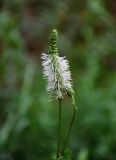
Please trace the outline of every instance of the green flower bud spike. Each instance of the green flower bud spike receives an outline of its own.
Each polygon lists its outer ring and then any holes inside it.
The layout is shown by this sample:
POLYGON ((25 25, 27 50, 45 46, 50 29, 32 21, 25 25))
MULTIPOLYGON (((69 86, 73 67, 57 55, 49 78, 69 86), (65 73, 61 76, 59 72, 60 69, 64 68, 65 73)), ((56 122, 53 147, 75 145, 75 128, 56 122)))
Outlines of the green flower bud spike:
POLYGON ((57 41, 57 31, 58 30, 54 29, 53 30, 51 33, 50 38, 49 51, 48 50, 49 54, 58 54, 57 41))

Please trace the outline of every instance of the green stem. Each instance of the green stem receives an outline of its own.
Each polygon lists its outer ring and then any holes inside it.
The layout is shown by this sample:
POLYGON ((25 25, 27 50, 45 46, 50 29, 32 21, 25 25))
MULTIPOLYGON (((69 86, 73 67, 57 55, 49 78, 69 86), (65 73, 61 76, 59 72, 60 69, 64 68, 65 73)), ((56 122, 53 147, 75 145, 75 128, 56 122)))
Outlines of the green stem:
MULTIPOLYGON (((70 136, 72 128, 74 121, 76 113, 76 108, 77 110, 74 97, 72 94, 72 100, 73 108, 73 112, 72 119, 71 119, 69 127, 68 132, 65 143, 64 148, 65 150, 66 145, 67 146, 70 136)), ((64 150, 63 150, 63 151, 64 151, 64 150)))
POLYGON ((61 106, 61 100, 59 100, 59 128, 58 135, 58 139, 57 152, 57 158, 59 158, 61 153, 61 116, 62 118, 61 111, 62 113, 61 106))

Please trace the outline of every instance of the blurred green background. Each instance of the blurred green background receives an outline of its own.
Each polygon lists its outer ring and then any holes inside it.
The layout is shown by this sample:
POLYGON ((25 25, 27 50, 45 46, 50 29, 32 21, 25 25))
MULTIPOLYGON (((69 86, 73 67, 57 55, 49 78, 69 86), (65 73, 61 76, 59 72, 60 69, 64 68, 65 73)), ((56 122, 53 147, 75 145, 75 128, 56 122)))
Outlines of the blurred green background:
MULTIPOLYGON (((49 41, 49 33, 53 28, 57 28, 59 33, 58 46, 59 44, 59 52, 61 56, 66 56, 70 62, 70 67, 74 83, 74 89, 76 93, 75 97, 78 104, 78 109, 69 144, 73 151, 73 160, 116 160, 116 0, 50 0, 0 0, 0 160, 51 160, 56 153, 56 149, 58 125, 58 107, 57 102, 50 102, 45 92, 46 84, 42 77, 41 56, 42 51, 47 53, 49 41)), ((67 130, 72 113, 72 107, 70 99, 66 98, 62 106, 63 114, 62 120, 63 122, 62 128, 63 132, 62 137, 62 141, 64 141, 67 130)))

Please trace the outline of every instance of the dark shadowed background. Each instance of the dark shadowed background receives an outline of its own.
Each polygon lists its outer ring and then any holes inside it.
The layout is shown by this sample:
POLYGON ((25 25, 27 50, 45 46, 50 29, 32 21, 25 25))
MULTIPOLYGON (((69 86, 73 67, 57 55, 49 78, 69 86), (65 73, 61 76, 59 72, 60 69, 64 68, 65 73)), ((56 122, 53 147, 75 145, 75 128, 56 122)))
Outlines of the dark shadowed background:
MULTIPOLYGON (((58 125, 58 106, 56 101, 50 103, 45 91, 46 84, 42 77, 41 56, 42 51, 47 53, 49 41, 49 33, 53 28, 57 28, 59 35, 58 43, 60 55, 68 58, 70 62, 70 67, 74 83, 75 96, 78 107, 77 114, 69 144, 73 151, 73 160, 116 160, 116 1, 114 0, 28 0, 0 0, 0 160, 51 160, 56 153, 56 148, 58 125)), ((62 122, 63 120, 62 128, 63 132, 62 137, 62 141, 64 141, 65 137, 72 113, 72 107, 70 99, 66 97, 62 107, 63 113, 62 122)))

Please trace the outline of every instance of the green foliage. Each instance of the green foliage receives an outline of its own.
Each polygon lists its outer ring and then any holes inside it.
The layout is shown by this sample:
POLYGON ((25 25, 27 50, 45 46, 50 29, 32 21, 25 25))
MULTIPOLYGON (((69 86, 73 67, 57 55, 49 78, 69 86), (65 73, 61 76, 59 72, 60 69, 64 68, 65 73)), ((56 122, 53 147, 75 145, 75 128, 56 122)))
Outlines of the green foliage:
POLYGON ((64 152, 64 156, 63 160, 71 160, 72 158, 72 151, 70 149, 66 149, 64 152))
MULTIPOLYGON (((48 48, 48 38, 50 30, 56 27, 59 31, 59 54, 65 55, 69 58, 72 74, 74 81, 75 98, 78 105, 77 114, 69 145, 72 151, 72 160, 115 160, 116 154, 115 150, 116 146, 116 62, 116 31, 115 16, 113 13, 113 1, 97 0, 80 0, 73 0, 69 1, 61 0, 44 1, 30 0, 26 1, 16 0, 18 1, 12 0, 10 3, 8 0, 4 0, 0 2, 1 11, 0 9, 0 157, 5 154, 9 159, 32 160, 51 160, 56 153, 57 132, 58 118, 58 105, 54 102, 49 102, 48 98, 45 92, 45 83, 42 76, 40 61, 40 54, 48 48)), ((63 105, 63 116, 62 120, 63 124, 62 129, 63 131, 62 140, 64 143, 67 132, 67 128, 70 122, 70 118, 72 115, 72 109, 70 100, 67 98, 63 105)), ((69 160, 71 157, 70 150, 64 154, 63 160, 69 160)))
POLYGON ((68 147, 66 150, 65 148, 63 155, 62 155, 58 158, 53 159, 56 160, 72 160, 72 152, 68 147))

